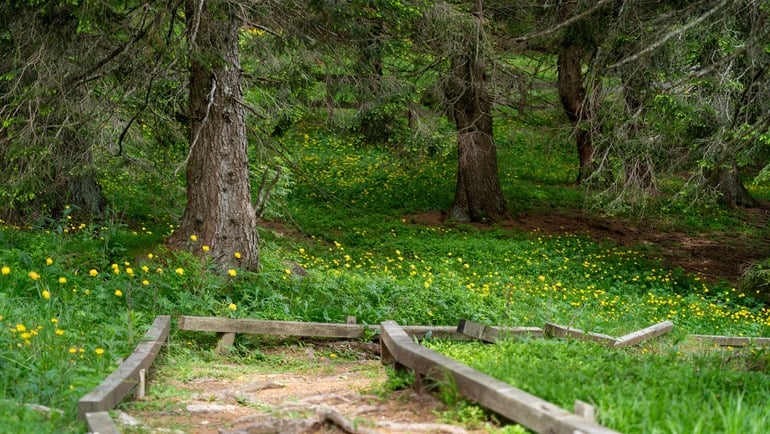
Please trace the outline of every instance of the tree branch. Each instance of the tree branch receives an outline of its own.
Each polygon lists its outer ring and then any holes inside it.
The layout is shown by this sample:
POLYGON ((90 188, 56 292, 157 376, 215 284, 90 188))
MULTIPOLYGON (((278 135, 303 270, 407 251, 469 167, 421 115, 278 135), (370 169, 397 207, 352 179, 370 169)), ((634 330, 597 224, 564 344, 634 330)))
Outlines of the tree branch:
POLYGON ((626 64, 632 62, 649 53, 659 48, 672 38, 679 35, 700 24, 717 11, 723 9, 729 1, 727 0, 723 0, 718 4, 696 19, 691 21, 684 25, 664 35, 656 42, 648 46, 640 51, 617 62, 607 67, 607 69, 614 69, 626 64))

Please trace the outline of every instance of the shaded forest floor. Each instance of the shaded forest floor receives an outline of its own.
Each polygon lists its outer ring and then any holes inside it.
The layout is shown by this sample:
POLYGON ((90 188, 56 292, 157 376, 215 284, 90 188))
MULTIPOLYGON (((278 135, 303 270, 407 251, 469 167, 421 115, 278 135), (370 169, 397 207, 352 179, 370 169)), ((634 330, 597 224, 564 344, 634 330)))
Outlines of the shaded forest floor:
MULTIPOLYGON (((754 235, 766 228, 770 217, 770 203, 760 207, 743 210, 744 216, 743 226, 748 230, 735 232, 719 231, 687 232, 676 229, 665 230, 641 226, 620 219, 597 217, 573 210, 562 210, 549 214, 530 214, 522 213, 497 224, 509 230, 540 231, 546 234, 570 234, 587 236, 598 242, 610 241, 622 246, 646 250, 650 259, 659 261, 668 268, 680 268, 688 273, 695 274, 710 281, 726 280, 734 284, 748 266, 770 256, 770 240, 754 235)), ((438 212, 409 215, 407 219, 415 223, 429 225, 443 225, 443 215, 438 212)), ((481 229, 488 226, 479 225, 481 229)))

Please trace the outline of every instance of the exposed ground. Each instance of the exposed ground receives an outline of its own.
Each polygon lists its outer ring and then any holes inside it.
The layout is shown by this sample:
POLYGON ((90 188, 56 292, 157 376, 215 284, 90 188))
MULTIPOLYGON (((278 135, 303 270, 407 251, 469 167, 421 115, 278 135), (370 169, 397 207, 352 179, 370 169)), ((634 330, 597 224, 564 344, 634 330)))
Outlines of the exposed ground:
MULTIPOLYGON (((494 431, 493 427, 464 427, 448 425, 438 416, 447 408, 429 394, 419 395, 409 389, 383 396, 375 393, 386 380, 386 372, 372 352, 358 349, 354 360, 342 362, 329 359, 337 344, 314 344, 272 350, 282 352, 279 356, 305 360, 313 368, 295 372, 272 373, 256 372, 233 376, 193 376, 185 381, 171 378, 158 378, 155 385, 165 397, 128 406, 127 413, 153 428, 134 429, 138 433, 166 428, 178 432, 204 434, 267 433, 328 433, 351 432, 362 433, 453 433, 494 431)), ((669 230, 665 231, 639 227, 618 220, 589 217, 579 213, 572 214, 522 215, 501 223, 504 227, 550 234, 566 233, 589 236, 599 241, 609 240, 623 246, 644 248, 654 258, 673 268, 679 267, 706 279, 736 281, 744 269, 753 262, 770 256, 770 240, 751 238, 748 231, 700 234, 669 230)), ((770 211, 764 208, 746 212, 745 227, 765 228, 770 217, 770 211)), ((443 225, 440 212, 406 216, 409 222, 430 225, 443 225)), ((272 223, 269 228, 294 237, 291 229, 272 223)))
POLYGON ((235 363, 220 363, 186 372, 184 380, 165 376, 154 380, 150 386, 157 390, 152 398, 128 403, 117 418, 132 423, 142 422, 142 426, 123 426, 124 432, 166 432, 203 434, 278 433, 446 433, 453 434, 490 432, 480 426, 475 429, 444 423, 439 416, 448 408, 430 393, 420 394, 408 389, 383 394, 383 384, 386 379, 386 370, 371 351, 351 348, 347 343, 306 343, 269 349, 273 361, 288 358, 307 362, 306 366, 290 372, 276 372, 274 367, 254 367, 254 373, 243 372, 244 367, 235 363), (330 355, 344 352, 345 361, 330 355))

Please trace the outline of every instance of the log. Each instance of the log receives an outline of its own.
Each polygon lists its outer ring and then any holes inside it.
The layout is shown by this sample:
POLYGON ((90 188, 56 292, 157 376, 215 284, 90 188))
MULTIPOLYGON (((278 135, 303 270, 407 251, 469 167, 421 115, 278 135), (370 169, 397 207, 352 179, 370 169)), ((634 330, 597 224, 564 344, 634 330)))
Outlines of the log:
POLYGON ((463 319, 458 323, 457 332, 482 341, 493 343, 500 339, 512 336, 542 337, 544 331, 540 328, 534 327, 496 327, 488 326, 468 320, 463 319))
POLYGON ((603 334, 585 332, 582 330, 558 325, 550 323, 546 323, 544 327, 544 333, 549 336, 572 338, 580 340, 600 343, 612 347, 617 343, 617 339, 611 336, 603 334))
POLYGON ((114 408, 134 387, 138 383, 140 370, 149 368, 167 340, 170 328, 170 316, 158 316, 146 333, 143 339, 135 348, 134 352, 101 383, 81 398, 78 402, 78 417, 82 420, 86 420, 86 413, 103 412, 114 408))
POLYGON ((417 344, 392 320, 381 323, 381 340, 383 347, 383 354, 387 353, 394 363, 414 370, 416 375, 424 375, 436 381, 451 383, 461 395, 489 409, 538 433, 565 434, 572 434, 577 431, 586 434, 608 434, 617 432, 563 409, 551 403, 473 369, 438 353, 417 344))
POLYGON ((619 348, 636 345, 646 340, 651 339, 669 332, 673 329, 674 325, 671 321, 665 321, 626 335, 617 338, 617 342, 612 346, 615 348, 619 348))

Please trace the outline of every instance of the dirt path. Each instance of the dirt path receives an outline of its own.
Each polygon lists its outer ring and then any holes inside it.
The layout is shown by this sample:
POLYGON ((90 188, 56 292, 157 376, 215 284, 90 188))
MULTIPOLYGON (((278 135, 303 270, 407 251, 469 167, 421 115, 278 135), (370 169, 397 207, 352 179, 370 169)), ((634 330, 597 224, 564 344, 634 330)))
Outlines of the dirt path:
POLYGON ((421 432, 458 434, 465 433, 488 433, 488 429, 471 429, 442 422, 440 414, 448 409, 431 394, 419 395, 410 389, 384 393, 383 385, 387 377, 386 369, 369 354, 359 353, 359 360, 339 360, 331 357, 337 343, 282 347, 270 350, 273 361, 245 369, 243 364, 224 360, 200 368, 165 366, 151 385, 153 391, 146 400, 126 402, 119 418, 125 422, 124 432, 162 432, 208 434, 271 433, 338 433, 355 431, 361 434, 421 432), (303 368, 289 372, 272 372, 275 357, 295 360, 304 358, 307 362, 303 368), (347 423, 347 431, 340 428, 347 423))

